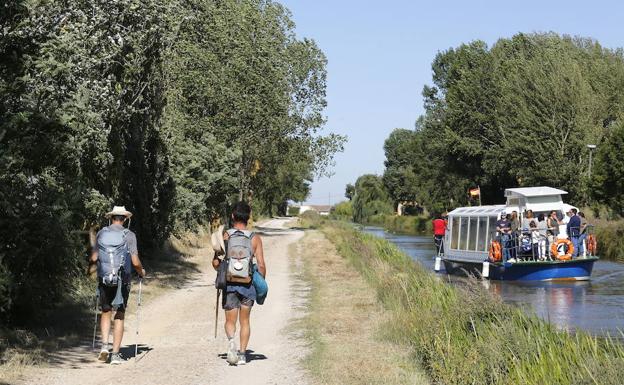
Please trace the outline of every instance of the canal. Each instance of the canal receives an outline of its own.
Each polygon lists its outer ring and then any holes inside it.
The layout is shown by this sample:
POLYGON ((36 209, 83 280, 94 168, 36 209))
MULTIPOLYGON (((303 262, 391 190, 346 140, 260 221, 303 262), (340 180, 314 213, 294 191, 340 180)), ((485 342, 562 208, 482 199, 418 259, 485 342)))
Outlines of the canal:
MULTIPOLYGON (((484 281, 484 286, 507 302, 516 305, 545 319, 562 329, 572 331, 580 328, 598 335, 609 334, 622 337, 619 330, 624 328, 624 264, 605 261, 598 261, 594 266, 591 281, 564 283, 538 282, 484 281)), ((386 239, 395 244, 416 261, 422 264, 433 272, 435 250, 432 237, 394 234, 377 227, 365 227, 363 231, 386 239)), ((463 279, 453 276, 451 282, 463 279)), ((446 274, 443 269, 439 274, 446 274)))

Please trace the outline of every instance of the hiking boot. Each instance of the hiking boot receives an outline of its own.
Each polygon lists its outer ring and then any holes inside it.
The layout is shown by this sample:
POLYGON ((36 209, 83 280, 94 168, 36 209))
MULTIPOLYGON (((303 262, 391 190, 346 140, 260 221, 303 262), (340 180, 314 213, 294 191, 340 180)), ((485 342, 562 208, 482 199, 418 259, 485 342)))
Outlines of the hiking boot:
POLYGON ((109 355, 108 346, 103 346, 98 356, 98 361, 107 362, 108 360, 109 355))
POLYGON ((247 359, 246 354, 245 352, 238 352, 238 360, 237 365, 244 365, 247 363, 247 359))
POLYGON ((120 353, 112 353, 111 355, 111 359, 110 363, 111 365, 115 365, 122 364, 124 361, 120 353))
POLYGON ((228 341, 228 348, 226 361, 231 365, 235 365, 237 364, 239 359, 237 351, 233 339, 228 341))

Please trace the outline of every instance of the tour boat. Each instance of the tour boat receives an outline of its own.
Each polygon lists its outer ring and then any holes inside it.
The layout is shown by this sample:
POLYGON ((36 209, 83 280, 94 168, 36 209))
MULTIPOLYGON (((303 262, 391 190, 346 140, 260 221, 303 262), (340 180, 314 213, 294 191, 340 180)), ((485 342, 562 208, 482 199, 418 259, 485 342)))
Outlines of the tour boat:
MULTIPOLYGON (((596 238, 592 233, 583 243, 583 252, 573 257, 571 243, 565 235, 566 225, 560 225, 560 236, 549 243, 545 237, 541 237, 537 253, 533 247, 528 252, 527 241, 532 243, 531 232, 526 229, 520 229, 511 242, 503 242, 496 230, 496 223, 502 212, 508 213, 517 212, 520 223, 527 209, 532 211, 536 219, 540 213, 546 217, 554 209, 560 219, 573 207, 563 202, 562 196, 568 192, 550 187, 524 187, 505 189, 506 205, 477 206, 457 208, 448 213, 448 224, 442 248, 438 253, 435 263, 435 270, 439 271, 443 262, 447 273, 474 274, 490 279, 531 281, 586 280, 590 278, 594 262, 599 259, 595 254, 596 250, 596 238), (508 246, 507 252, 501 254, 501 243, 508 246)), ((586 232, 591 232, 591 225, 586 232)))

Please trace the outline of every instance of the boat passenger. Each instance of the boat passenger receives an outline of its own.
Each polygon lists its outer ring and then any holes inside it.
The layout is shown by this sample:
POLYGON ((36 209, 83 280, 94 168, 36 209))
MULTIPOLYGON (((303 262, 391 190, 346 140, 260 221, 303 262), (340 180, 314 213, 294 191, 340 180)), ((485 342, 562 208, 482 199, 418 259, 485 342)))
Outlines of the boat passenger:
POLYGON ((520 227, 520 222, 518 216, 518 212, 514 210, 511 215, 510 223, 511 231, 511 258, 516 258, 517 254, 517 250, 515 246, 518 244, 519 231, 520 227))
POLYGON ((573 258, 578 255, 579 247, 579 242, 581 223, 581 218, 577 214, 577 209, 573 208, 569 211, 572 214, 568 223, 567 224, 567 233, 574 247, 574 250, 572 256, 573 258))
POLYGON ((537 227, 541 236, 545 237, 547 236, 547 232, 548 226, 543 213, 540 213, 537 218, 537 227))
POLYGON ((579 215, 581 223, 580 226, 580 235, 578 241, 578 255, 581 256, 585 256, 585 242, 588 235, 588 227, 587 229, 588 223, 584 213, 582 212, 578 212, 578 217, 579 215))
POLYGON ((557 216, 557 212, 554 210, 552 211, 551 211, 547 220, 548 234, 548 238, 549 244, 552 244, 557 238, 559 234, 559 225, 563 223, 559 220, 557 216))
POLYGON ((522 220, 522 229, 530 229, 530 222, 534 220, 535 219, 534 216, 533 211, 529 209, 529 210, 526 211, 523 219, 522 220))
POLYGON ((569 238, 568 224, 573 214, 571 210, 568 210, 565 214, 560 223, 560 228, 559 230, 560 234, 560 238, 569 238))
POLYGON ((447 222, 442 215, 437 215, 437 218, 432 221, 434 234, 434 242, 438 255, 443 255, 443 242, 445 234, 447 227, 447 222))
POLYGON ((529 224, 529 228, 531 236, 532 254, 534 258, 537 258, 542 259, 542 255, 540 253, 539 247, 540 239, 541 237, 535 220, 531 220, 529 224))
POLYGON ((500 219, 496 223, 496 230, 499 237, 499 241, 501 245, 504 260, 510 259, 511 235, 511 224, 507 217, 510 216, 503 211, 500 215, 500 219))
POLYGON ((548 242, 548 225, 543 213, 539 213, 537 220, 537 227, 539 234, 540 238, 539 245, 539 255, 540 259, 545 259, 547 255, 546 250, 548 250, 549 243, 548 242))

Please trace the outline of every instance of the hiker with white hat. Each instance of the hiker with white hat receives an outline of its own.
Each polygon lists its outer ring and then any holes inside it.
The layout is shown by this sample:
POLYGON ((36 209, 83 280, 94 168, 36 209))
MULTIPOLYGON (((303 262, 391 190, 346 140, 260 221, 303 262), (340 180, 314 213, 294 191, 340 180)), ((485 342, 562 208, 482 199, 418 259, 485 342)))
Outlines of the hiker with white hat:
POLYGON ((110 359, 110 364, 120 364, 124 361, 119 352, 124 330, 124 319, 130 290, 131 272, 132 267, 142 279, 145 275, 145 271, 139 258, 136 235, 124 226, 126 219, 129 223, 133 213, 126 210, 124 206, 115 206, 105 215, 109 220, 109 226, 104 227, 97 233, 96 244, 91 254, 90 263, 97 264, 98 288, 99 303, 101 310, 100 326, 102 342, 101 350, 97 359, 107 363, 109 356, 109 334, 112 315, 114 310, 113 344, 110 359))
POLYGON ((213 245, 215 249, 215 255, 212 262, 213 268, 218 269, 220 264, 227 263, 226 277, 227 285, 222 300, 222 306, 225 311, 226 318, 224 327, 228 341, 226 358, 229 365, 242 365, 247 363, 246 351, 250 336, 250 313, 252 307, 257 300, 262 301, 254 285, 253 279, 255 268, 262 277, 266 277, 266 270, 263 252, 262 241, 259 235, 251 231, 247 227, 251 214, 251 207, 246 202, 239 202, 234 205, 231 216, 233 223, 232 228, 223 233, 221 227, 214 238, 213 245), (238 351, 234 342, 237 320, 240 325, 240 343, 238 351), (217 256, 224 251, 226 256, 222 259, 217 256))

